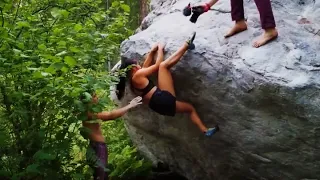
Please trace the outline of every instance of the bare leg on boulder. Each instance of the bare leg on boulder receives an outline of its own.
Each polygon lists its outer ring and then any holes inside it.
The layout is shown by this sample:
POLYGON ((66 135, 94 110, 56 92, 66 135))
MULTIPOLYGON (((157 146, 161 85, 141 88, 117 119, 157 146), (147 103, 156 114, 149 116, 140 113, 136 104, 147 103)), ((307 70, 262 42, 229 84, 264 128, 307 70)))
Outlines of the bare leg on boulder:
MULTIPOLYGON (((190 45, 193 41, 195 36, 195 32, 192 37, 185 43, 184 42, 183 46, 166 60, 161 63, 159 68, 158 79, 158 86, 161 90, 165 90, 169 92, 174 96, 176 96, 175 94, 174 85, 171 73, 169 69, 179 62, 179 61, 184 54, 189 48, 190 50, 190 45)), ((220 129, 218 127, 217 125, 215 128, 210 128, 208 129, 202 122, 194 107, 190 104, 185 102, 177 101, 176 102, 176 112, 179 113, 188 113, 193 123, 195 123, 202 132, 206 133, 206 136, 211 136, 220 129)), ((194 48, 194 45, 191 45, 191 49, 194 48)))
POLYGON ((192 36, 187 42, 184 43, 182 47, 180 47, 177 51, 164 61, 160 63, 158 78, 158 85, 160 89, 169 91, 174 97, 175 95, 175 94, 172 77, 171 72, 168 70, 172 67, 179 62, 179 61, 184 54, 188 49, 190 45, 191 43, 192 45, 196 34, 194 32, 192 36))

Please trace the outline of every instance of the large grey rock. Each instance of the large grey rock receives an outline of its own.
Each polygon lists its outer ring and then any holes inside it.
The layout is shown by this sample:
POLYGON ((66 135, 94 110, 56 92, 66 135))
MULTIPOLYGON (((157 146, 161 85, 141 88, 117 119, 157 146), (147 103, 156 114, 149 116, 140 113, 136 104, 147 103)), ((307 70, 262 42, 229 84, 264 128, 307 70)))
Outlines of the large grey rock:
MULTIPOLYGON (((233 25, 230 14, 211 11, 201 16, 196 24, 189 23, 189 18, 182 15, 181 10, 189 2, 199 5, 200 1, 184 0, 169 1, 163 0, 153 0, 151 3, 152 11, 145 19, 137 34, 132 36, 122 44, 122 56, 124 60, 130 58, 138 58, 142 61, 144 56, 153 44, 159 41, 166 42, 166 58, 178 49, 192 31, 197 31, 197 36, 195 40, 196 49, 188 52, 172 70, 178 100, 190 102, 195 106, 205 124, 209 127, 219 123, 221 128, 220 132, 211 138, 205 138, 186 116, 180 114, 173 118, 161 116, 152 111, 145 105, 128 113, 126 117, 126 125, 130 135, 139 148, 139 150, 154 162, 163 162, 169 164, 172 170, 177 171, 191 180, 260 179, 273 179, 277 180, 296 179, 320 179, 320 39, 320 33, 316 34, 320 28, 320 0, 273 0, 272 5, 279 33, 279 37, 276 41, 257 49, 251 46, 253 40, 257 38, 262 32, 260 25, 259 14, 253 1, 245 1, 245 10, 249 29, 227 40, 222 37, 233 25), (300 18, 307 18, 312 24, 298 24, 300 18)), ((230 0, 221 0, 214 8, 222 10, 230 11, 230 0)), ((123 103, 127 103, 133 96, 128 87, 123 103)))

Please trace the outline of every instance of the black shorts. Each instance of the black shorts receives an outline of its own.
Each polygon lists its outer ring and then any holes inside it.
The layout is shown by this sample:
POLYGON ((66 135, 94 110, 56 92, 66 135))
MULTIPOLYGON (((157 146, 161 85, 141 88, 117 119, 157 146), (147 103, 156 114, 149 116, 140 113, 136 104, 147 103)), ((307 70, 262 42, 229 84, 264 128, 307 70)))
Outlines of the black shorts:
POLYGON ((176 97, 174 96, 169 92, 164 90, 160 90, 158 87, 152 96, 149 103, 149 107, 154 111, 162 115, 169 116, 175 116, 176 110, 176 97))

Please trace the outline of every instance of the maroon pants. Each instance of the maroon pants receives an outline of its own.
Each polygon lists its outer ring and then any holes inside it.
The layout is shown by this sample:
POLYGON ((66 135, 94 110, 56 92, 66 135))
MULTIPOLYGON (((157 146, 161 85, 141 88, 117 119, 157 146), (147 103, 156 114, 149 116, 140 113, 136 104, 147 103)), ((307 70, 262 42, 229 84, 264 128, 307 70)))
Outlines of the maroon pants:
POLYGON ((87 160, 92 169, 94 170, 93 175, 93 179, 96 180, 107 180, 109 179, 108 174, 105 170, 108 160, 108 151, 107 146, 105 143, 101 142, 90 141, 89 147, 87 150, 87 160))
MULTIPOLYGON (((255 0, 256 5, 260 14, 261 25, 263 29, 272 28, 276 27, 272 9, 270 0, 255 0)), ((231 0, 231 12, 232 20, 235 21, 243 20, 244 18, 244 13, 243 0, 231 0)))

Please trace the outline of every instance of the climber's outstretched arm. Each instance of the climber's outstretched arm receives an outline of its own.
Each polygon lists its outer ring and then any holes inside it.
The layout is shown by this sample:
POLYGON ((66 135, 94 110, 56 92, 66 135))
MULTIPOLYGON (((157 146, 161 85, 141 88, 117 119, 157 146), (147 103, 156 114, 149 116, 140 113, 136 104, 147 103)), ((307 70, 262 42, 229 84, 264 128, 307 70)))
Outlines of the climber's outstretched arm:
MULTIPOLYGON (((135 98, 134 98, 129 104, 123 107, 110 111, 105 111, 98 113, 94 113, 88 112, 88 119, 90 120, 95 119, 99 119, 103 121, 113 120, 123 116, 126 113, 131 109, 143 103, 141 102, 142 98, 139 96, 135 98)), ((97 102, 97 98, 95 97, 94 96, 93 103, 95 103, 97 102)))

